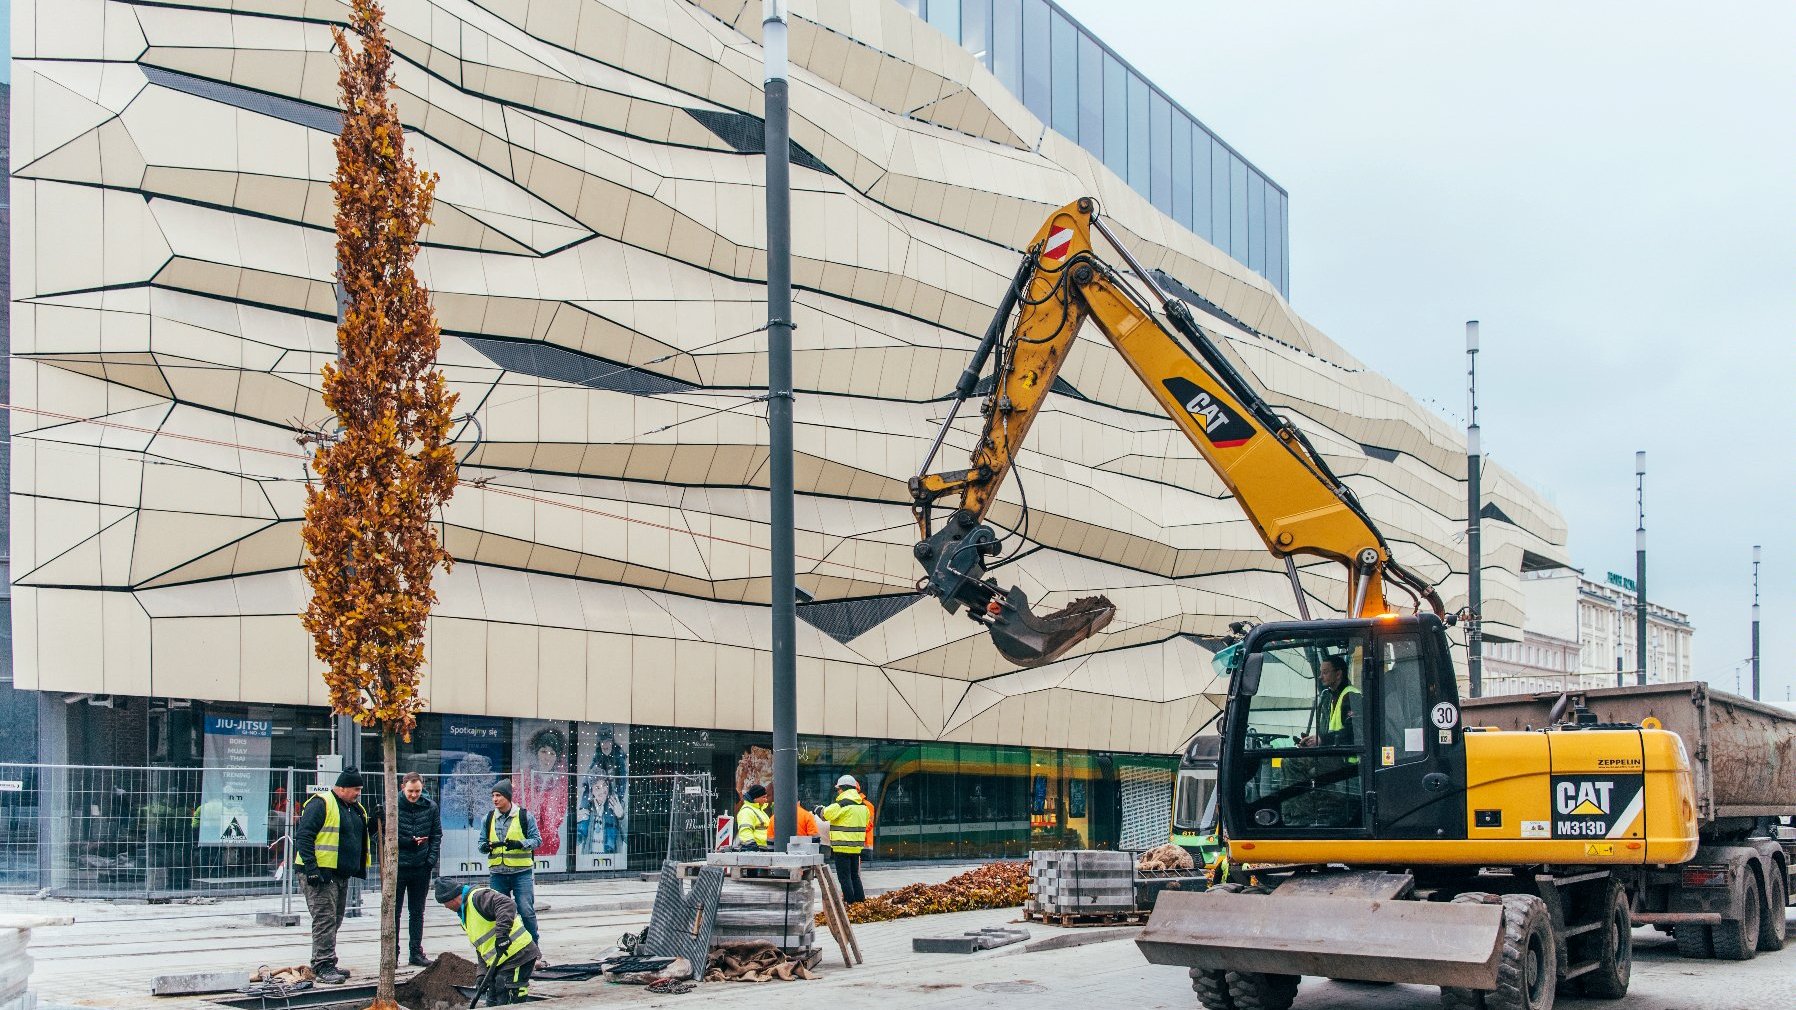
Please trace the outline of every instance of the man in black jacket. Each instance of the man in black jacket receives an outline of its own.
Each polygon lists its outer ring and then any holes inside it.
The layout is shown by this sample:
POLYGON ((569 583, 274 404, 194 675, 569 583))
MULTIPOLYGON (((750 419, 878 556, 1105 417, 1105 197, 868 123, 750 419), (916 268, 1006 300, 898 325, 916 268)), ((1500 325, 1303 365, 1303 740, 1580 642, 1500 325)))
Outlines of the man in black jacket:
POLYGON ((424 783, 418 772, 410 772, 403 778, 398 813, 398 867, 395 918, 408 911, 409 964, 422 967, 431 964, 422 947, 424 911, 431 880, 438 868, 442 835, 440 814, 434 802, 424 797, 424 783))
POLYGON ((303 892, 312 924, 311 964, 319 983, 341 985, 349 976, 337 966, 336 938, 346 910, 348 879, 366 877, 372 853, 368 814, 359 800, 364 782, 358 770, 349 767, 341 772, 331 790, 311 795, 305 805, 294 834, 296 865, 303 876, 303 892))

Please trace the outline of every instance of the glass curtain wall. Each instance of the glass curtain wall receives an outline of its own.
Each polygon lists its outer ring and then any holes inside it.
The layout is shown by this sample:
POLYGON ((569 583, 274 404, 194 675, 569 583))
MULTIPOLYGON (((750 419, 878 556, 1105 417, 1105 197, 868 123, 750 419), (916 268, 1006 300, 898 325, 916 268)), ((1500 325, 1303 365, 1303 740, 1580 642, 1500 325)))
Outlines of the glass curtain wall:
POLYGON ((1045 124, 1091 153, 1163 212, 1258 273, 1288 298, 1288 195, 1050 0, 900 0, 901 4, 971 52, 1045 124))

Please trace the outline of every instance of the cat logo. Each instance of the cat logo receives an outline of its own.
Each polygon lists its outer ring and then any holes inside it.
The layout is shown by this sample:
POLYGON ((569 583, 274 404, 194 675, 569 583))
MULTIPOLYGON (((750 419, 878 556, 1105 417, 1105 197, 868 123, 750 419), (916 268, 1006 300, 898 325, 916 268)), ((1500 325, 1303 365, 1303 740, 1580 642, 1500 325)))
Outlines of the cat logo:
POLYGON ((1643 775, 1600 776, 1588 775, 1552 776, 1551 784, 1554 814, 1553 838, 1614 838, 1635 836, 1643 811, 1643 775))
POLYGON ((1165 387, 1197 424, 1204 436, 1217 448, 1237 448, 1250 440, 1256 432, 1253 426, 1237 415, 1222 401, 1190 380, 1176 376, 1163 381, 1165 387))

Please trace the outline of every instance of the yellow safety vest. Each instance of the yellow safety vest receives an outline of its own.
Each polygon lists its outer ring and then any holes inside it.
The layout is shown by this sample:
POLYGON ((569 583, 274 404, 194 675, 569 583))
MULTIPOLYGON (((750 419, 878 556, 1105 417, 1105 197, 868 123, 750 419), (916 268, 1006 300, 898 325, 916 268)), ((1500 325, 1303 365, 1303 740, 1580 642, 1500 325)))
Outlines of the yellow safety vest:
POLYGON ((523 813, 522 808, 514 808, 504 839, 500 839, 496 831, 498 815, 496 811, 488 817, 489 869, 521 869, 534 867, 534 854, 524 848, 525 836, 522 826, 523 813), (503 840, 504 848, 500 847, 503 840))
POLYGON ((473 898, 476 893, 491 888, 474 887, 464 889, 460 914, 461 923, 482 964, 489 967, 496 963, 503 963, 522 953, 534 940, 523 922, 521 915, 514 916, 507 944, 503 952, 495 958, 498 937, 496 923, 482 915, 474 906, 473 898))
POLYGON ((832 804, 824 810, 824 817, 830 825, 829 839, 832 850, 838 853, 853 854, 861 852, 866 846, 867 828, 872 818, 873 808, 858 790, 850 788, 839 793, 832 804))
POLYGON ((769 845, 769 814, 753 802, 744 802, 737 814, 737 841, 763 846, 769 845))
MULTIPOLYGON (((313 848, 317 866, 322 869, 336 869, 339 864, 341 817, 339 801, 334 792, 326 791, 315 795, 306 802, 321 798, 325 804, 324 823, 316 835, 313 848)), ((372 849, 366 809, 358 801, 354 806, 364 814, 364 868, 372 866, 372 849)), ((306 866, 303 856, 296 854, 295 859, 297 866, 306 866)))
POLYGON ((1345 728, 1344 713, 1345 699, 1349 694, 1357 695, 1361 693, 1357 687, 1349 684, 1338 693, 1331 707, 1328 728, 1329 732, 1340 732, 1345 728))

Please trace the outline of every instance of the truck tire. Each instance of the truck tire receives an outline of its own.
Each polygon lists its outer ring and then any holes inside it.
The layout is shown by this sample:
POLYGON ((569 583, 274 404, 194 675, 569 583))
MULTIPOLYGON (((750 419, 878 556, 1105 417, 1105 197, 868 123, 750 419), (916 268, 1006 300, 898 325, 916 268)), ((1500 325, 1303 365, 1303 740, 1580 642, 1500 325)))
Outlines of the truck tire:
POLYGON ((1674 927, 1674 938, 1680 956, 1689 959, 1709 959, 1715 957, 1710 926, 1695 924, 1681 924, 1674 927))
POLYGON ((1714 954, 1717 959, 1739 961, 1751 959, 1755 956, 1763 917, 1763 891, 1757 875, 1750 867, 1742 868, 1741 878, 1743 894, 1741 902, 1742 918, 1738 920, 1726 920, 1710 929, 1714 954))
POLYGON ((1599 944, 1598 968, 1576 980, 1580 984, 1583 995, 1601 999, 1622 999, 1627 993, 1631 977, 1632 937, 1632 919, 1627 895, 1624 889, 1616 886, 1614 902, 1603 928, 1595 934, 1599 944))
POLYGON ((1757 947, 1759 952, 1772 952, 1784 949, 1787 933, 1786 907, 1788 900, 1787 870, 1779 863, 1773 861, 1768 864, 1772 876, 1766 891, 1765 907, 1762 915, 1757 947))
MULTIPOLYGON (((1301 976, 1291 975, 1194 968, 1189 971, 1195 993, 1205 1010, 1289 1010, 1298 990, 1301 976)), ((1215 892, 1262 896, 1268 893, 1265 888, 1243 886, 1237 883, 1225 883, 1208 889, 1215 892)))

